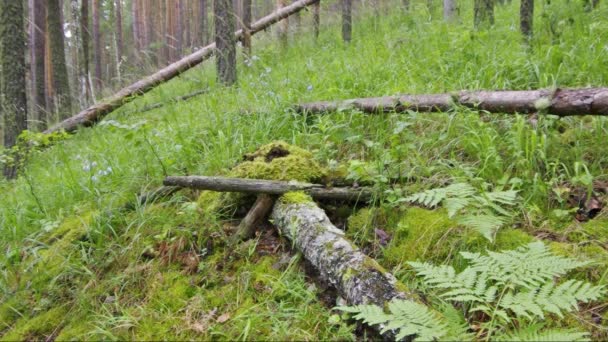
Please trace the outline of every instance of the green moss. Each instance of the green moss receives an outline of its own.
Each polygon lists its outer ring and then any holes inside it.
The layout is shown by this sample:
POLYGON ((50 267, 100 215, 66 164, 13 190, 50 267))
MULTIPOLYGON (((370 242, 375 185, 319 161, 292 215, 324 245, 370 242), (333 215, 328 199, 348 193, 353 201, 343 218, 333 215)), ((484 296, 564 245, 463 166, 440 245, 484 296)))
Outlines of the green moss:
POLYGON ((593 262, 588 265, 572 271, 572 276, 574 278, 604 285, 608 285, 608 274, 606 274, 608 267, 608 251, 601 246, 593 244, 583 245, 576 243, 550 242, 549 247, 553 253, 563 256, 580 260, 593 262))
MULTIPOLYGON (((90 322, 94 319, 91 317, 79 317, 74 319, 63 328, 56 337, 56 341, 81 341, 85 339, 85 336, 92 332, 94 330, 94 326, 90 322)), ((102 338, 100 335, 100 339, 102 338)))
POLYGON ((15 296, 7 300, 0 305, 0 332, 11 326, 13 323, 19 319, 25 310, 27 304, 25 300, 22 296, 16 295, 15 296))
POLYGON ((506 228, 502 228, 497 231, 494 243, 494 246, 491 246, 491 249, 496 251, 505 250, 512 250, 534 241, 534 237, 530 235, 524 231, 520 229, 506 228))
POLYGON ((13 327, 0 340, 5 341, 30 340, 46 340, 53 335, 54 332, 58 331, 61 327, 68 311, 65 307, 55 307, 32 318, 26 317, 19 319, 13 327))
POLYGON ((296 191, 294 192, 289 192, 284 194, 280 199, 281 202, 287 204, 300 204, 309 203, 313 202, 313 201, 312 197, 304 192, 300 191, 296 191))
POLYGON ((151 299, 147 307, 152 310, 164 312, 175 312, 183 308, 186 304, 189 298, 195 294, 196 288, 190 282, 190 277, 182 275, 180 272, 174 271, 170 271, 162 274, 159 273, 159 279, 152 284, 149 289, 148 296, 151 299))
MULTIPOLYGON (((311 153, 298 147, 290 145, 280 140, 260 147, 256 152, 245 155, 245 160, 236 166, 228 173, 229 177, 273 180, 309 182, 320 182, 326 175, 326 170, 315 161, 311 153)), ((218 193, 203 191, 197 202, 202 211, 207 213, 223 211, 224 214, 229 213, 235 208, 242 206, 246 206, 253 201, 254 197, 236 193, 218 193)))
POLYGON ((579 242, 595 240, 604 243, 608 243, 608 219, 602 218, 594 219, 582 224, 578 225, 573 229, 567 233, 567 240, 574 242, 579 242))

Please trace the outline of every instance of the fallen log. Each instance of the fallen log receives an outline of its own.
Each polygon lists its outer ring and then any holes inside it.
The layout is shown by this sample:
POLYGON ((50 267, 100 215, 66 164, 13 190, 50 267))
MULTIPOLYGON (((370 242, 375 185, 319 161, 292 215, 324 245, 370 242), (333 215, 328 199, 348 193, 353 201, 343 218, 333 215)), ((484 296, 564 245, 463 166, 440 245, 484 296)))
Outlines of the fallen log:
MULTIPOLYGON (((386 303, 394 299, 415 299, 414 295, 401 291, 398 287, 398 283, 394 276, 385 270, 373 259, 367 256, 349 241, 344 238, 344 232, 333 225, 323 210, 318 207, 314 202, 291 203, 283 197, 275 204, 271 216, 275 225, 282 235, 291 241, 293 245, 319 272, 321 278, 331 284, 346 301, 349 305, 372 304, 384 307, 386 303)), ((392 335, 385 334, 385 337, 395 339, 392 335)), ((374 326, 379 332, 382 327, 374 326)))
POLYGON ((177 186, 205 190, 228 192, 237 192, 255 194, 261 194, 280 195, 294 191, 304 191, 314 198, 319 199, 366 202, 372 198, 372 191, 368 188, 327 188, 319 184, 314 184, 291 181, 282 181, 236 178, 196 176, 171 176, 165 178, 163 182, 164 186, 177 186))
POLYGON ((357 109, 366 113, 397 112, 415 111, 426 112, 445 112, 457 106, 463 106, 474 109, 497 113, 512 114, 543 113, 561 116, 582 115, 608 115, 608 88, 585 88, 581 89, 568 89, 517 91, 463 91, 455 93, 387 96, 374 98, 363 98, 338 101, 326 101, 307 103, 298 105, 294 108, 298 113, 321 114, 346 109, 357 109))
MULTIPOLYGON (((168 81, 204 61, 212 56, 215 50, 215 43, 212 43, 149 76, 134 83, 122 89, 110 97, 92 106, 42 132, 48 134, 60 131, 73 132, 80 126, 91 126, 108 114, 137 97, 149 91, 159 85, 168 81)), ((264 17, 252 24, 250 31, 252 35, 291 15, 321 0, 299 0, 291 4, 282 8, 278 11, 264 17)), ((241 39, 242 35, 242 29, 235 32, 236 39, 241 39)))
MULTIPOLYGON (((189 99, 209 92, 209 89, 201 89, 203 90, 198 90, 188 94, 180 96, 174 98, 169 101, 167 101, 173 103, 178 102, 185 101, 189 99)), ((157 102, 159 103, 155 103, 145 106, 136 112, 144 112, 159 108, 165 105, 167 102, 157 102)))

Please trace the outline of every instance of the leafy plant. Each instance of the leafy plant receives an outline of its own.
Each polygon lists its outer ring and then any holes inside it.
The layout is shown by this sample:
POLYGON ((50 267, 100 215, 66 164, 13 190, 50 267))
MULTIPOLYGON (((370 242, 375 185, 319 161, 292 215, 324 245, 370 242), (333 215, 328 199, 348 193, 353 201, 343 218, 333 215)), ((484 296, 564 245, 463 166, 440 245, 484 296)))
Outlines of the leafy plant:
POLYGON ((426 306, 409 300, 393 300, 388 305, 388 314, 381 307, 374 305, 367 305, 345 306, 337 307, 339 310, 353 314, 355 319, 361 320, 370 325, 382 325, 381 333, 386 333, 392 330, 396 331, 395 339, 400 340, 408 336, 416 336, 416 339, 427 341, 439 339, 447 334, 447 324, 441 321, 439 317, 426 306))
POLYGON ((516 205, 518 199, 516 190, 481 192, 468 183, 455 183, 446 187, 427 190, 422 192, 411 195, 402 199, 403 202, 416 203, 429 207, 434 207, 442 204, 447 209, 449 217, 457 217, 458 222, 463 225, 470 227, 480 232, 487 239, 492 240, 497 229, 503 226, 514 216, 513 212, 503 207, 512 207, 516 205))
POLYGON ((439 297, 444 300, 465 304, 469 313, 481 312, 489 319, 480 324, 488 337, 496 333, 498 323, 509 325, 515 322, 533 322, 539 319, 546 319, 545 314, 552 314, 563 318, 563 313, 576 310, 578 302, 589 302, 601 298, 605 292, 604 286, 594 286, 585 282, 571 279, 559 284, 554 281, 571 270, 588 264, 589 263, 564 257, 553 255, 542 242, 534 242, 515 250, 500 252, 488 252, 488 256, 477 253, 460 252, 462 256, 470 262, 470 266, 458 274, 451 266, 442 265, 436 266, 427 263, 409 262, 418 275, 423 277, 424 283, 431 288, 440 290, 439 297))

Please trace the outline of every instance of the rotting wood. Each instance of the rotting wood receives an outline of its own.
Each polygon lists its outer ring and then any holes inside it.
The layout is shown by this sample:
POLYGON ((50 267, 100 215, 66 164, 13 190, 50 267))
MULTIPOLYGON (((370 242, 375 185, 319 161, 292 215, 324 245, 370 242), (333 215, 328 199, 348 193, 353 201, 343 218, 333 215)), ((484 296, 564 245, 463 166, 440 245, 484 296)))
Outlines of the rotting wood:
MULTIPOLYGON (((344 237, 344 232, 333 225, 330 221, 325 212, 312 202, 306 203, 287 203, 279 199, 273 209, 271 216, 275 225, 284 237, 291 241, 293 245, 319 272, 321 278, 331 284, 346 301, 349 305, 368 304, 373 304, 384 307, 386 303, 394 299, 415 299, 414 295, 400 291, 395 277, 384 269, 373 259, 364 254, 354 245, 344 237)), ((384 335, 387 339, 394 339, 394 335, 389 336, 390 332, 384 335)), ((373 328, 380 330, 378 325, 373 328)))
POLYGON ((363 187, 359 188, 327 188, 322 185, 318 184, 305 183, 292 181, 281 181, 254 179, 219 177, 195 176, 171 176, 165 178, 163 182, 164 186, 178 186, 197 189, 226 192, 236 192, 256 194, 282 195, 288 192, 297 191, 304 191, 314 198, 319 199, 368 202, 372 197, 372 193, 371 189, 363 187))
POLYGON ((235 243, 252 238, 255 234, 256 225, 270 213, 274 203, 274 199, 272 196, 265 194, 260 194, 257 198, 251 209, 239 225, 236 232, 231 239, 231 243, 235 243))
POLYGON ((583 88, 581 89, 568 89, 517 91, 463 91, 455 93, 387 96, 383 97, 354 99, 339 101, 324 101, 301 104, 296 106, 295 110, 300 113, 319 114, 346 109, 357 109, 367 113, 394 112, 418 111, 423 112, 442 112, 447 111, 457 106, 464 106, 473 109, 497 113, 512 114, 543 113, 561 116, 584 115, 608 115, 608 88, 583 88))
POLYGON ((155 103, 145 106, 141 109, 136 112, 144 112, 156 109, 161 107, 168 103, 174 103, 188 100, 192 98, 209 92, 209 89, 201 89, 203 90, 198 90, 188 94, 176 97, 167 102, 161 102, 155 103))
MULTIPOLYGON (((60 131, 72 132, 81 126, 91 126, 108 114, 137 97, 149 91, 159 85, 170 80, 204 61, 212 56, 215 50, 215 43, 212 43, 189 55, 180 60, 175 62, 151 75, 132 84, 122 89, 110 97, 92 106, 44 131, 44 133, 48 134, 60 131)), ((262 18, 251 25, 251 33, 252 35, 301 10, 319 1, 320 0, 300 0, 282 8, 282 9, 262 18)), ((242 39, 242 29, 234 33, 237 39, 242 39)))

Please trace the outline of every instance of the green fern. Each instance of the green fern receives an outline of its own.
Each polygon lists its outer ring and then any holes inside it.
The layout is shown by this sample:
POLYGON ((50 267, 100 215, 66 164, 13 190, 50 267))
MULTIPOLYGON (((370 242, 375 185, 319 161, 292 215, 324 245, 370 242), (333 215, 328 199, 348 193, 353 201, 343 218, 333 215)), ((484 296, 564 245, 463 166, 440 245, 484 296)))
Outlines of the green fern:
POLYGON ((385 313, 381 307, 374 305, 367 305, 345 306, 337 307, 337 309, 353 314, 353 318, 360 320, 370 325, 382 325, 381 333, 385 333, 391 331, 395 331, 395 337, 397 341, 409 336, 414 336, 418 340, 429 341, 439 339, 447 334, 447 325, 440 320, 435 313, 431 311, 424 305, 408 300, 393 300, 388 305, 389 313, 385 313))
POLYGON ((589 341, 589 333, 568 329, 553 329, 541 330, 541 326, 533 325, 507 334, 500 335, 495 338, 496 341, 502 341, 543 342, 566 341, 589 341))
POLYGON ((403 201, 411 203, 417 203, 429 207, 434 207, 441 204, 447 209, 449 218, 459 215, 458 222, 463 225, 479 231, 483 236, 492 241, 494 237, 496 230, 503 226, 513 217, 513 213, 505 208, 511 207, 517 205, 517 191, 512 190, 504 191, 498 191, 481 193, 468 183, 456 183, 446 187, 428 190, 418 193, 412 195, 403 199, 403 201))
POLYGON ((439 297, 450 302, 459 302, 467 305, 469 313, 480 311, 490 317, 489 334, 493 332, 495 322, 532 321, 536 319, 545 319, 546 312, 563 318, 563 313, 575 311, 579 303, 584 303, 601 299, 605 292, 604 286, 594 286, 588 283, 576 280, 568 280, 562 283, 556 283, 556 279, 575 268, 586 265, 589 263, 553 255, 542 242, 534 242, 515 250, 500 252, 488 252, 488 256, 475 253, 460 252, 462 256, 470 262, 470 266, 458 273, 450 266, 435 266, 428 263, 413 262, 409 263, 429 288, 439 289, 439 297))

